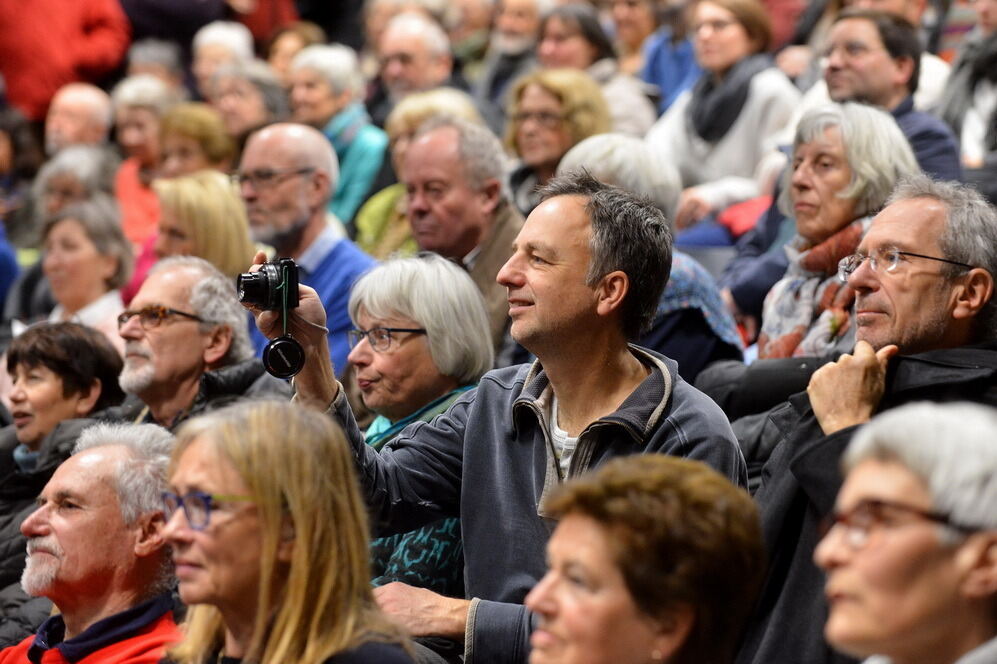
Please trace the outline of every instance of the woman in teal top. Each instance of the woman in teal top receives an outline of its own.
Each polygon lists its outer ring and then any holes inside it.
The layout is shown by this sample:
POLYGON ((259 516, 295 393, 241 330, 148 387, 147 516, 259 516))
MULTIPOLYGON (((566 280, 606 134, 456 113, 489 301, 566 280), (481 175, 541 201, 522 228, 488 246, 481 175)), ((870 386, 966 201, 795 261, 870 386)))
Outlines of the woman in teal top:
MULTIPOLYGON (((392 259, 371 270, 358 280, 350 296, 349 312, 356 329, 350 333, 351 350, 348 359, 365 406, 378 415, 366 432, 367 442, 379 450, 411 422, 428 421, 445 410, 465 392, 471 389, 494 362, 484 301, 466 271, 436 254, 421 254, 417 257, 392 259)), ((463 558, 458 518, 446 518, 413 531, 374 540, 372 547, 373 583, 379 586, 396 580, 452 597, 463 597, 463 558)))

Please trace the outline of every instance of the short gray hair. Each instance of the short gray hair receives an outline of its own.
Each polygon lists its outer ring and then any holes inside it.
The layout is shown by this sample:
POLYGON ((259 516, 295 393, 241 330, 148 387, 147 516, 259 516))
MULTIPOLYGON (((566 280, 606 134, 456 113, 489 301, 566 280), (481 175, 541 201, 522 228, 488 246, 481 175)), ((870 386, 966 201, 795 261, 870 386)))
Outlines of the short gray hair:
POLYGON ((393 31, 417 37, 426 47, 429 53, 437 57, 451 54, 450 40, 440 24, 420 13, 409 11, 397 14, 385 25, 384 34, 393 31))
MULTIPOLYGON (((939 246, 945 258, 988 270, 993 278, 997 280, 997 212, 975 188, 960 183, 936 181, 925 175, 918 175, 905 178, 895 188, 887 204, 911 199, 926 198, 934 199, 946 207, 947 221, 939 238, 939 246)), ((977 316, 979 340, 997 338, 997 298, 992 296, 977 316)), ((945 268, 950 278, 963 272, 961 267, 949 265, 945 268)))
POLYGON ((239 60, 221 65, 212 76, 212 88, 223 78, 233 78, 245 80, 257 89, 261 96, 266 110, 273 120, 282 120, 288 116, 288 101, 286 92, 271 68, 266 62, 255 58, 250 60, 239 60))
POLYGON ((111 97, 115 110, 124 107, 139 107, 151 109, 157 116, 161 117, 179 100, 175 91, 170 88, 163 80, 150 74, 138 74, 126 78, 116 85, 112 92, 111 97))
POLYGON ((642 139, 617 133, 594 135, 575 145, 561 158, 556 170, 556 175, 563 175, 570 171, 585 168, 596 179, 648 198, 672 221, 681 188, 681 179, 677 169, 664 155, 652 149, 642 139))
POLYGON ((114 481, 119 500, 122 518, 127 525, 133 524, 143 513, 162 510, 161 494, 167 487, 167 470, 175 439, 166 429, 153 424, 113 423, 98 423, 83 429, 73 449, 73 455, 98 447, 107 446, 121 446, 127 448, 131 458, 117 467, 114 472, 114 481))
POLYGON ((201 258, 193 256, 172 256, 157 262, 150 271, 149 275, 171 270, 189 269, 199 272, 202 276, 193 286, 190 296, 190 306, 194 313, 205 321, 199 324, 200 330, 205 333, 209 332, 218 325, 226 326, 231 330, 232 340, 228 350, 220 363, 224 367, 252 358, 255 354, 249 338, 247 312, 240 304, 234 282, 223 274, 211 263, 201 258))
POLYGON ((252 34, 246 26, 238 22, 226 21, 214 21, 199 29, 193 38, 192 47, 194 53, 203 46, 212 45, 220 45, 231 51, 236 58, 248 60, 253 57, 253 41, 252 34))
MULTIPOLYGON (((120 461, 114 469, 112 479, 119 503, 120 515, 127 526, 133 525, 143 514, 163 511, 162 494, 168 487, 168 467, 175 441, 174 436, 164 428, 153 424, 115 423, 96 423, 83 430, 73 449, 73 455, 95 448, 106 446, 120 446, 128 449, 129 457, 120 461)), ((168 546, 162 549, 162 563, 157 579, 148 590, 150 595, 168 591, 173 585, 173 565, 168 546)))
POLYGON ((334 93, 348 92, 354 100, 359 99, 364 87, 364 81, 360 71, 356 54, 351 48, 338 44, 327 45, 315 44, 304 48, 294 56, 290 64, 290 72, 302 69, 311 69, 324 78, 334 93))
POLYGON ((458 152, 463 174, 470 187, 480 191, 488 180, 495 180, 501 184, 501 199, 505 201, 508 197, 506 186, 507 160, 499 140, 486 126, 448 115, 433 115, 420 125, 415 135, 415 140, 437 130, 448 128, 455 130, 458 136, 458 152))
POLYGON ((151 38, 147 38, 136 42, 129 48, 127 58, 129 65, 146 64, 161 66, 175 76, 182 76, 183 70, 180 46, 175 42, 151 38))
MULTIPOLYGON (((920 168, 908 141, 892 116, 886 112, 868 105, 852 102, 832 103, 807 111, 798 123, 793 143, 793 150, 820 137, 829 127, 839 128, 847 162, 852 172, 851 182, 837 196, 844 199, 856 198, 855 214, 859 216, 875 214, 883 207, 890 193, 901 178, 920 173, 920 168)), ((795 217, 790 197, 793 168, 790 164, 784 174, 781 194, 778 202, 780 210, 789 217, 795 217)))
POLYGON ((32 185, 32 194, 35 201, 39 201, 49 181, 55 176, 65 174, 73 175, 83 187, 88 197, 98 192, 113 194, 114 188, 114 179, 119 163, 112 153, 101 147, 89 145, 73 145, 62 149, 49 159, 40 169, 32 185))
POLYGON ((875 417, 855 434, 843 457, 843 468, 846 473, 865 460, 872 459, 898 462, 924 481, 932 497, 933 508, 961 525, 987 529, 997 528, 997 446, 993 445, 997 431, 997 409, 973 403, 952 403, 942 404, 923 402, 909 404, 889 410, 875 417))
POLYGON ((401 316, 412 320, 427 330, 427 340, 431 357, 441 374, 455 378, 462 384, 475 384, 493 365, 492 340, 483 298, 467 272, 452 262, 436 254, 422 253, 416 257, 391 259, 371 269, 356 282, 350 296, 348 310, 355 325, 361 309, 373 318, 382 319, 401 316))
POLYGON ((133 266, 133 252, 131 244, 124 235, 121 224, 121 215, 115 199, 105 193, 98 193, 84 201, 69 205, 47 219, 42 232, 43 240, 56 225, 64 220, 71 219, 77 221, 100 255, 112 257, 118 262, 115 271, 107 280, 106 285, 109 290, 121 288, 127 283, 131 275, 133 266))

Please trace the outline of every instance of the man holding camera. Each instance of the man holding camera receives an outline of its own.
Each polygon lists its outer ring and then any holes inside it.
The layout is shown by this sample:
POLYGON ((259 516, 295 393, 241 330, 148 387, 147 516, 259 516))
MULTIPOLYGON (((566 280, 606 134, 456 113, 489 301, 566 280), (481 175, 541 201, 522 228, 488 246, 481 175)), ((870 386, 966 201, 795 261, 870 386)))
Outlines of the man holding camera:
MULTIPOLYGON (((352 327, 347 308, 350 288, 357 277, 376 263, 346 237, 343 224, 326 210, 338 182, 338 161, 329 141, 314 128, 299 124, 281 123, 264 127, 249 138, 243 152, 237 176, 254 240, 272 246, 276 257, 291 258, 298 264, 300 282, 316 290, 327 313, 328 341, 334 366, 344 370, 349 349, 347 334, 352 327)), ((259 352, 267 340, 254 330, 253 341, 259 352)))
POLYGON ((290 398, 288 384, 266 374, 259 359, 254 358, 243 310, 238 302, 233 282, 205 260, 194 257, 170 257, 156 264, 126 310, 119 318, 119 332, 125 341, 125 363, 119 381, 129 397, 115 415, 131 421, 155 423, 172 430, 186 419, 210 407, 245 397, 290 398))

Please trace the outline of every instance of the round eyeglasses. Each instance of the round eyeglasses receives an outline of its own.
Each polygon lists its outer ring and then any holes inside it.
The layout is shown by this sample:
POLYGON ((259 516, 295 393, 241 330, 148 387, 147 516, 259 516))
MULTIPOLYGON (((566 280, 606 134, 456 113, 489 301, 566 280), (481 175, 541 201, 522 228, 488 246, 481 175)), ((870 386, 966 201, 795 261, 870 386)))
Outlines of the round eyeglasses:
POLYGON ((867 259, 872 272, 877 272, 881 269, 888 273, 893 273, 904 259, 912 257, 954 265, 966 269, 974 269, 971 265, 957 261, 905 251, 894 248, 884 248, 870 254, 856 253, 842 258, 838 264, 838 279, 846 283, 848 279, 867 259))
POLYGON ((427 330, 423 328, 374 327, 368 330, 358 329, 350 330, 348 334, 351 349, 357 346, 365 337, 373 350, 377 352, 383 352, 390 349, 392 342, 392 333, 426 334, 427 330))

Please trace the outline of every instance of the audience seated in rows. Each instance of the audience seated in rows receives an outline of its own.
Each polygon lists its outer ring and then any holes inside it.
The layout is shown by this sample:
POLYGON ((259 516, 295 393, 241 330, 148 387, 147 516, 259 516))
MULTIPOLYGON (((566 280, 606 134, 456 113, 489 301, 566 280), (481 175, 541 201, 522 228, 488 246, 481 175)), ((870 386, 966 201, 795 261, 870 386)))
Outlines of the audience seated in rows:
POLYGON ((407 148, 400 178, 406 189, 406 208, 414 239, 420 250, 434 252, 456 262, 465 268, 484 298, 492 343, 497 353, 503 348, 509 323, 509 307, 506 288, 496 281, 496 275, 512 253, 512 245, 523 224, 523 218, 509 200, 503 180, 505 161, 498 139, 482 125, 438 115, 422 125, 407 148))
MULTIPOLYGON (((375 263, 347 238, 342 222, 327 211, 338 181, 338 163, 331 145, 321 132, 306 125, 283 123, 268 126, 251 136, 242 155, 239 171, 240 192, 246 207, 253 240, 272 246, 277 257, 290 257, 298 263, 300 283, 311 286, 319 293, 328 316, 328 336, 333 360, 339 368, 345 368, 348 349, 347 333, 351 326, 347 310, 349 288, 356 278, 375 263)), ((253 339, 258 351, 262 351, 266 341, 255 329, 253 339)))
MULTIPOLYGON (((352 348, 348 360, 364 406, 378 415, 364 433, 366 443, 379 451, 412 422, 428 422, 446 410, 493 366, 493 356, 486 313, 481 295, 467 273, 453 263, 429 252, 416 257, 393 259, 371 270, 358 280, 350 294, 350 315, 356 328, 351 334, 352 348), (453 320, 462 320, 461 326, 452 325, 453 320)), ((374 585, 380 586, 397 580, 451 597, 464 597, 463 562, 459 520, 449 517, 415 530, 374 540, 371 558, 374 585)))
POLYGON ((729 662, 760 585, 764 569, 764 552, 756 507, 747 494, 701 462, 659 455, 636 455, 609 461, 599 469, 563 484, 545 503, 546 511, 559 522, 547 545, 549 571, 528 594, 525 605, 540 618, 531 638, 530 664, 619 664, 729 662))
MULTIPOLYGON (((415 423, 379 452, 366 445, 327 359, 326 336, 314 327, 325 320, 315 292, 303 287, 293 332, 315 358, 295 377, 298 402, 327 410, 345 427, 377 533, 408 530, 447 516, 460 516, 465 560, 466 601, 395 583, 376 591, 379 604, 415 636, 445 637, 463 644, 465 655, 492 661, 520 661, 525 654, 532 621, 521 601, 545 570, 543 549, 550 534, 544 503, 553 486, 615 457, 640 452, 672 454, 705 461, 735 483, 745 483, 745 466, 722 413, 714 403, 682 380, 672 360, 626 344, 650 326, 671 264, 669 224, 659 210, 628 193, 580 174, 554 180, 514 241, 514 252, 497 277, 508 290, 513 338, 539 359, 533 364, 492 371, 432 423, 415 423)), ((270 337, 281 333, 274 312, 258 312, 257 323, 270 337)))
POLYGON ((411 664, 402 632, 376 609, 369 583, 367 517, 342 431, 325 417, 288 404, 269 401, 234 405, 189 421, 181 428, 170 465, 169 488, 163 499, 167 521, 163 535, 171 547, 177 570, 180 597, 189 607, 183 641, 169 650, 169 659, 178 664, 209 662, 301 662, 331 664, 411 664))
POLYGON ((871 664, 930 662, 969 664, 993 661, 997 655, 997 630, 992 609, 997 592, 997 560, 992 553, 997 545, 997 455, 992 444, 997 418, 994 409, 969 403, 935 404, 922 402, 903 406, 877 416, 857 433, 843 456, 844 481, 813 559, 827 575, 824 593, 830 605, 825 635, 832 647, 853 656, 868 657, 871 664))
POLYGON ((130 304, 118 319, 121 337, 125 340, 125 363, 120 379, 121 386, 130 396, 114 415, 122 420, 155 423, 173 430, 183 421, 203 411, 246 397, 289 398, 289 385, 265 373, 261 361, 254 358, 244 313, 238 302, 234 282, 205 260, 191 256, 176 256, 157 262, 130 304))
POLYGON ((841 272, 855 292, 856 349, 815 372, 805 393, 798 394, 768 414, 763 423, 749 428, 733 423, 748 460, 768 457, 757 494, 770 561, 768 577, 737 661, 762 663, 780 658, 817 663, 837 661, 820 635, 827 613, 821 574, 811 559, 818 539, 818 521, 829 512, 841 482, 835 466, 856 427, 874 414, 909 402, 966 400, 996 405, 997 356, 992 343, 997 300, 993 299, 997 259, 997 214, 975 191, 954 183, 939 183, 918 175, 898 185, 885 209, 875 217, 855 253, 841 262, 841 272))
POLYGON ((74 661, 83 664, 113 662, 159 662, 167 645, 182 638, 175 622, 170 549, 164 536, 164 517, 159 493, 165 488, 167 462, 173 443, 172 435, 155 425, 97 424, 85 430, 74 447, 72 456, 61 464, 41 490, 35 510, 21 523, 21 531, 27 539, 27 562, 20 583, 29 595, 48 598, 58 611, 20 643, 0 651, 2 664, 26 664, 43 661, 74 661))
POLYGON ((508 95, 509 114, 504 141, 506 148, 519 159, 519 163, 509 175, 512 200, 523 215, 528 215, 539 203, 538 189, 554 177, 558 162, 571 147, 588 137, 608 132, 611 125, 608 106, 597 84, 588 74, 576 69, 539 69, 518 79, 508 95))
POLYGON ((546 13, 541 21, 537 48, 537 58, 540 66, 547 68, 570 68, 585 71, 596 81, 602 91, 610 113, 612 131, 642 138, 656 121, 657 113, 649 96, 650 88, 631 74, 620 71, 613 45, 601 26, 596 10, 588 3, 571 3, 559 6, 546 13))

